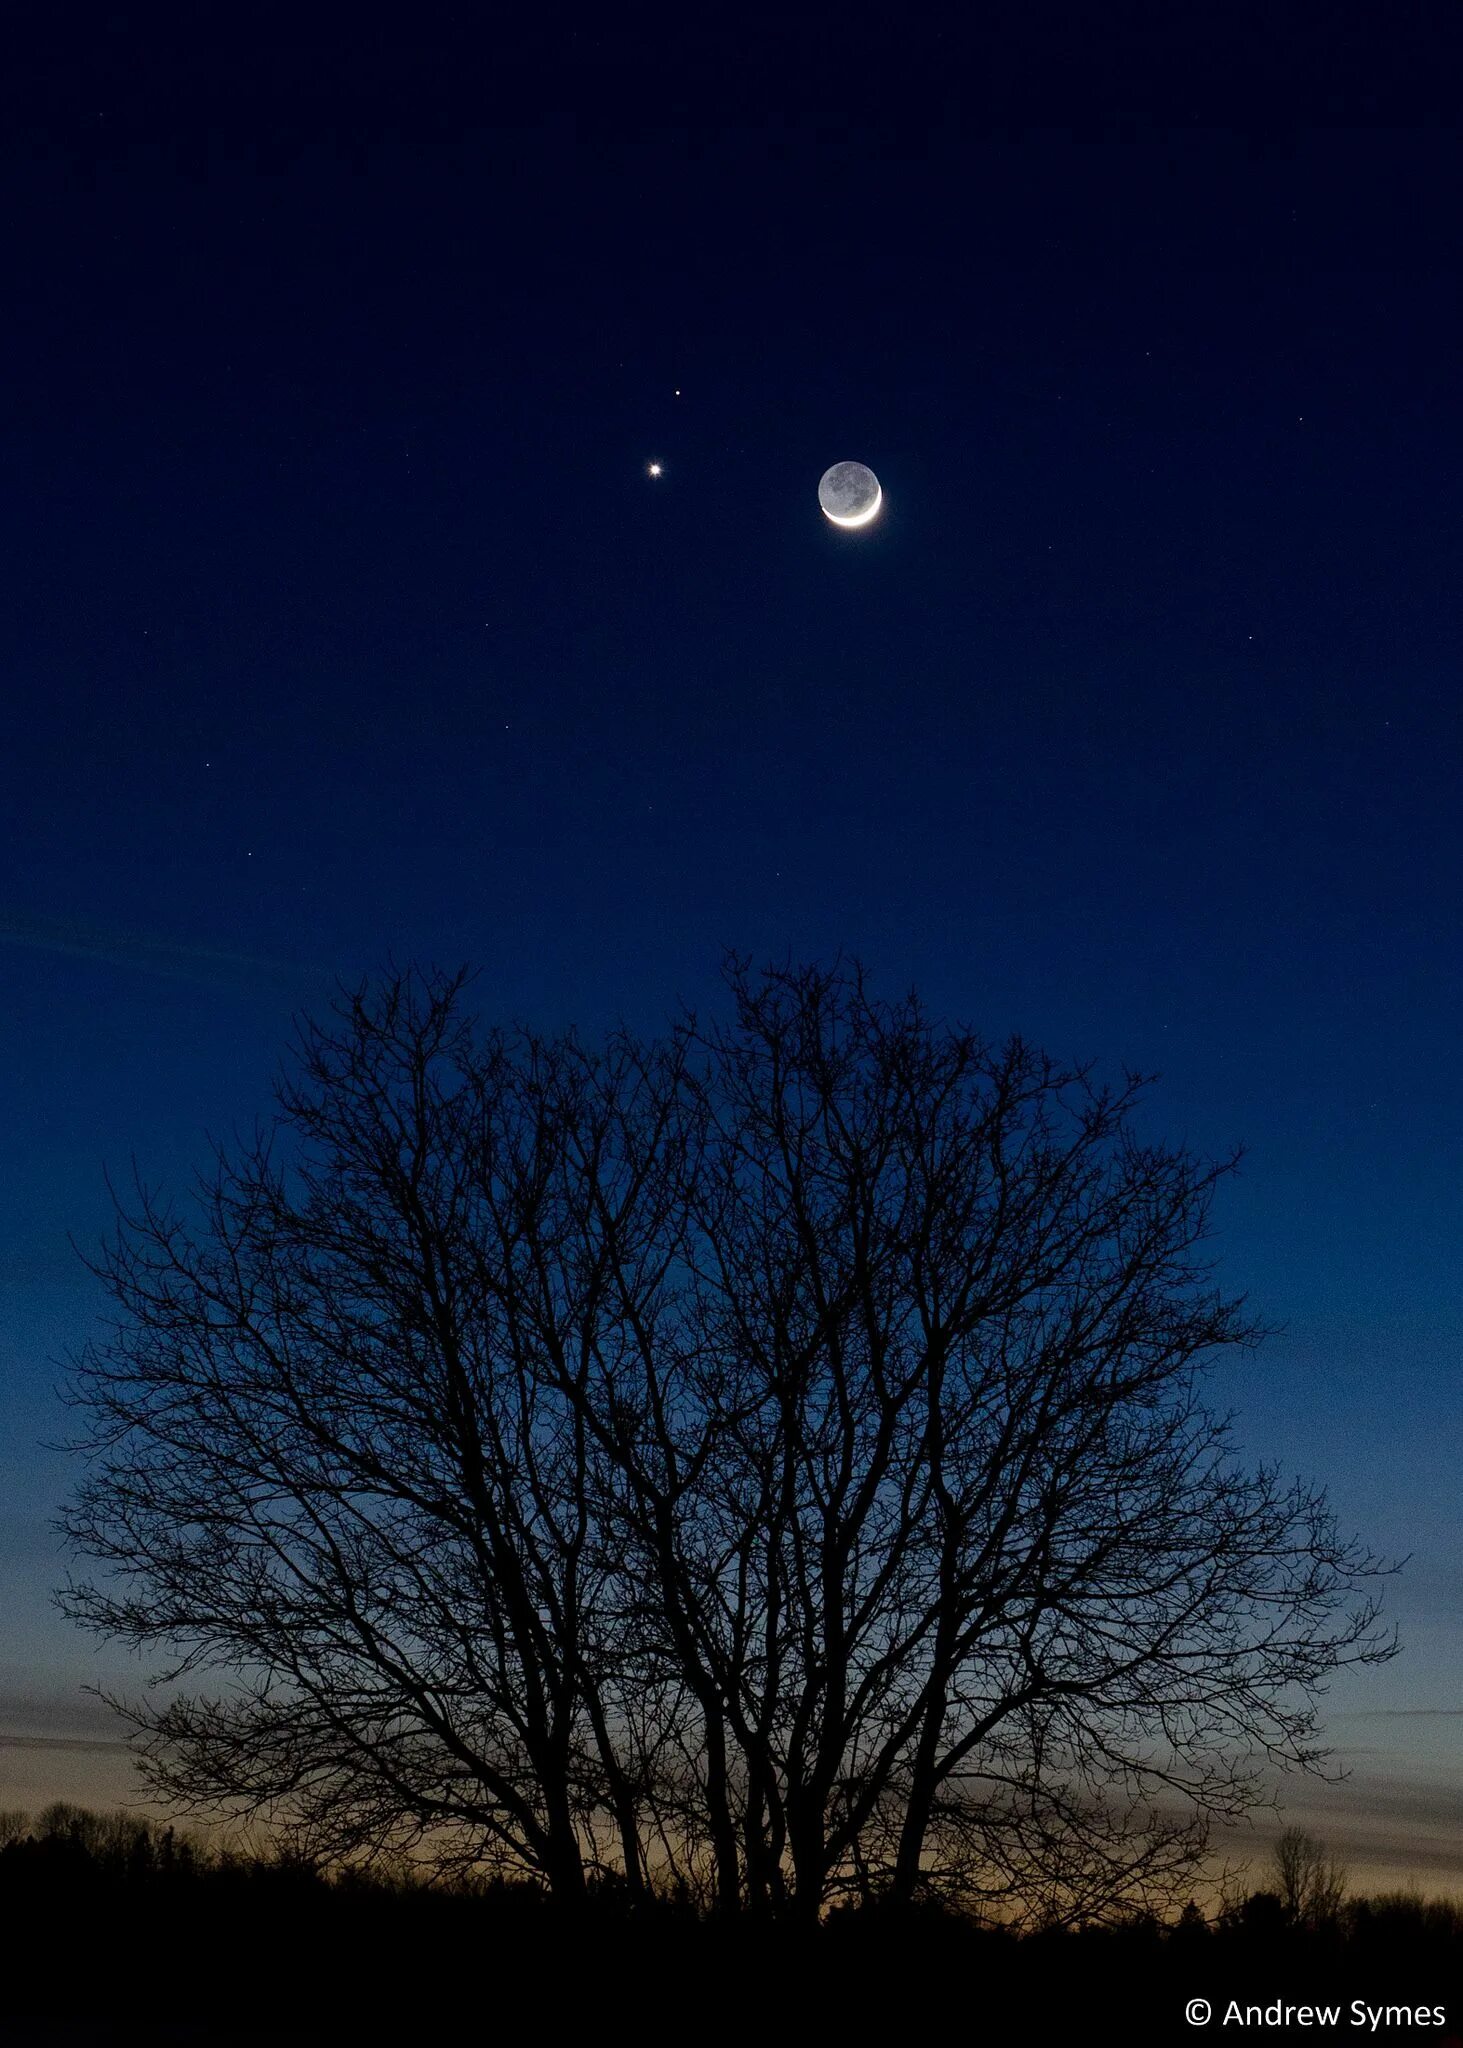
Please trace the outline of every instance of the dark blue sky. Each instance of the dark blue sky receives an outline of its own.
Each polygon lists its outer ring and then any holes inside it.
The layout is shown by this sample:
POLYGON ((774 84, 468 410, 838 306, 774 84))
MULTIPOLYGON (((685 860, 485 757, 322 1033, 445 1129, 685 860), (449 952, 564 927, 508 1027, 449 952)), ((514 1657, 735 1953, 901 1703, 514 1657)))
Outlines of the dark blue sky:
MULTIPOLYGON (((178 1180, 214 1133, 261 1110, 292 1013, 388 956, 478 964, 484 1014, 590 1028, 715 999, 720 951, 862 956, 889 990, 915 980, 935 1007, 1102 1063, 1162 1070, 1147 1116, 1162 1135, 1250 1156, 1215 1213, 1223 1278, 1286 1333, 1222 1378, 1249 1447, 1329 1479, 1344 1516, 1382 1548, 1415 1556, 1393 1599, 1407 1654, 1337 1699, 1336 1737, 1373 1771, 1333 1830, 1386 1829, 1386 1784, 1423 1769, 1431 1799, 1463 1802, 1463 1424, 1459 1393, 1463 1243, 1463 768, 1458 134, 1432 120, 1322 119, 1279 94, 1249 126, 1136 108, 1144 78, 1110 58, 1105 117, 1071 118, 1070 90, 998 133, 990 93, 958 89, 966 45, 908 46, 883 97, 800 87, 801 45, 759 99, 754 50, 689 45, 680 77, 602 38, 504 53, 466 89, 450 47, 172 52, 147 62, 120 32, 78 61, 42 51, 21 69, 6 161, 0 800, 0 1361, 10 1396, 4 1581, 17 1626, 0 1681, 7 1724, 33 1737, 85 1727, 73 1688, 97 1661, 45 1604, 60 1567, 45 1522, 69 1482, 51 1381, 101 1304, 65 1243, 104 1225, 103 1165, 178 1180), (878 470, 887 508, 866 534, 835 533, 815 503, 822 468, 851 455, 878 470)), ((1012 46, 997 76, 1040 79, 1012 46)), ((1463 1882, 1440 1849, 1422 1875, 1463 1882)))

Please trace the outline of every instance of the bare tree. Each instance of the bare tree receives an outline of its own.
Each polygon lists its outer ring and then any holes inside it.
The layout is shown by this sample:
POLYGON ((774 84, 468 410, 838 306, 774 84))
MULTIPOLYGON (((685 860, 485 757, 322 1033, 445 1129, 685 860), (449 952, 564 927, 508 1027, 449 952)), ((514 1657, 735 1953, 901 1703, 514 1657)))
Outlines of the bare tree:
POLYGON ((1363 1587, 1377 1563, 1339 1535, 1318 1491, 1243 1467, 1199 1393, 1205 1359, 1258 1336, 1197 1259, 1218 1167, 1136 1138, 1140 1076, 1108 1089, 1013 1040, 1002 1048, 871 997, 858 970, 751 972, 732 962, 730 1022, 683 1022, 656 1044, 473 1033, 458 978, 396 976, 306 1030, 274 1131, 214 1163, 192 1224, 141 1192, 99 1265, 124 1313, 76 1374, 94 1461, 67 1527, 117 1577, 65 1596, 80 1620, 176 1656, 172 1676, 226 1670, 231 1696, 185 1694, 129 1708, 158 1787, 195 1805, 287 1812, 326 1853, 373 1853, 430 1839, 437 1853, 535 1872, 567 1899, 610 1870, 635 1890, 669 1879, 720 1905, 813 1914, 838 1895, 1021 1900, 1051 1919, 1164 1900, 1190 1874, 1211 1822, 1245 1809, 1263 1764, 1316 1766, 1314 1690, 1337 1665, 1389 1654, 1363 1587))
POLYGON ((992 1051, 974 1033, 933 1028, 916 1003, 875 1003, 858 973, 784 972, 755 979, 734 968, 735 1023, 686 1037, 677 1080, 697 1111, 675 1342, 642 1316, 638 1380, 650 1389, 630 1470, 651 1573, 697 1692, 718 1702, 705 1754, 714 1810, 742 1801, 742 1887, 812 1913, 837 1890, 1039 1899, 1049 1917, 1090 1913, 1096 1901, 1165 1895, 1191 1871, 1213 1817, 1233 1818, 1259 1790, 1254 1759, 1300 1766, 1317 1761, 1308 1691, 1337 1662, 1387 1653, 1368 1602, 1337 1612, 1374 1562, 1340 1538, 1318 1492, 1239 1467, 1197 1391, 1197 1362, 1259 1333, 1208 1288, 1197 1256, 1213 1187, 1225 1171, 1136 1140, 1129 1125, 1141 1078, 1109 1091, 1014 1042, 992 1051))
POLYGON ((231 1675, 226 1697, 186 1693, 130 1710, 155 1784, 187 1807, 289 1815, 301 1842, 323 1854, 373 1854, 430 1836, 442 1853, 532 1872, 571 1899, 585 1883, 585 1788, 615 1771, 613 1756, 597 1758, 585 1662, 598 1592, 582 1431, 475 1273, 499 1252, 474 1192, 495 1175, 496 1098, 520 1086, 504 1045, 472 1046, 458 1006, 462 979, 406 977, 345 1002, 331 1025, 305 1027, 296 1077, 281 1086, 276 1129, 230 1157, 220 1150, 198 1193, 203 1225, 192 1228, 141 1190, 101 1268, 125 1314, 108 1344, 90 1349, 79 1374, 97 1462, 68 1521, 78 1546, 113 1569, 110 1587, 73 1588, 68 1603, 81 1620, 139 1644, 171 1646, 170 1681, 209 1668, 231 1675))
POLYGON ((1274 1888, 1291 1923, 1316 1928, 1336 1922, 1347 1892, 1348 1874, 1343 1863, 1330 1855, 1322 1842, 1305 1831, 1294 1827, 1282 1831, 1272 1855, 1274 1888))

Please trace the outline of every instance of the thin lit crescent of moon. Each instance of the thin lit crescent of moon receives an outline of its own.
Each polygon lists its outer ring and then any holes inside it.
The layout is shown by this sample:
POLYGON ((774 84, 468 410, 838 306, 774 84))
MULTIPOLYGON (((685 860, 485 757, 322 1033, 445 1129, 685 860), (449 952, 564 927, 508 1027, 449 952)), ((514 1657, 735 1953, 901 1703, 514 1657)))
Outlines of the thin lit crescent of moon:
POLYGON ((876 484, 876 494, 872 503, 862 512, 854 516, 841 517, 824 509, 826 517, 834 524, 844 528, 857 528, 868 524, 878 515, 882 502, 882 487, 876 484))

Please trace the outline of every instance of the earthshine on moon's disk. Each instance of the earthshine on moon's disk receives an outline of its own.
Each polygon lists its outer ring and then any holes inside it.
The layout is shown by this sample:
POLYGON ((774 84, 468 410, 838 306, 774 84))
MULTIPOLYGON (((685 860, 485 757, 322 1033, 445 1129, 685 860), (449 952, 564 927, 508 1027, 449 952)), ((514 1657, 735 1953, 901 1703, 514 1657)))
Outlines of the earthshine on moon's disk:
POLYGON ((818 488, 819 504, 826 517, 837 526, 848 528, 865 526, 878 514, 882 500, 881 486, 872 470, 858 461, 846 460, 834 464, 824 473, 818 488))

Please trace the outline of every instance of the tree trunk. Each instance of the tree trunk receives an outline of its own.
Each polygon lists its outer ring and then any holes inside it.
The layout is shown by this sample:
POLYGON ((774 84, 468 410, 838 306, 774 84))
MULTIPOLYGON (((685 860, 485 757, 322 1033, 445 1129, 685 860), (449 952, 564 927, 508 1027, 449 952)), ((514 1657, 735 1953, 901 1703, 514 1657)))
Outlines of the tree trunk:
POLYGON ((566 1793, 557 1789, 550 1801, 544 1840, 543 1861, 551 1895, 556 1903, 572 1909, 582 1905, 586 1897, 586 1881, 581 1843, 572 1818, 566 1793))
POLYGON ((826 1871, 826 1847, 821 1813, 808 1816, 789 1816, 788 1834, 793 1866, 793 1883, 789 1906, 790 1917, 796 1922, 806 1925, 816 1924, 821 1909, 826 1871))
POLYGON ((912 1765, 910 1787, 902 1824, 890 1897, 893 1903, 905 1907, 912 1902, 920 1878, 922 1853, 936 1784, 936 1757, 943 1714, 943 1691, 938 1703, 932 1703, 926 1713, 912 1765))
POLYGON ((735 1827, 727 1797, 725 1728, 718 1709, 706 1709, 707 1718, 708 1819, 716 1868, 716 1911, 728 1918, 736 1916, 741 1904, 740 1868, 735 1827))

